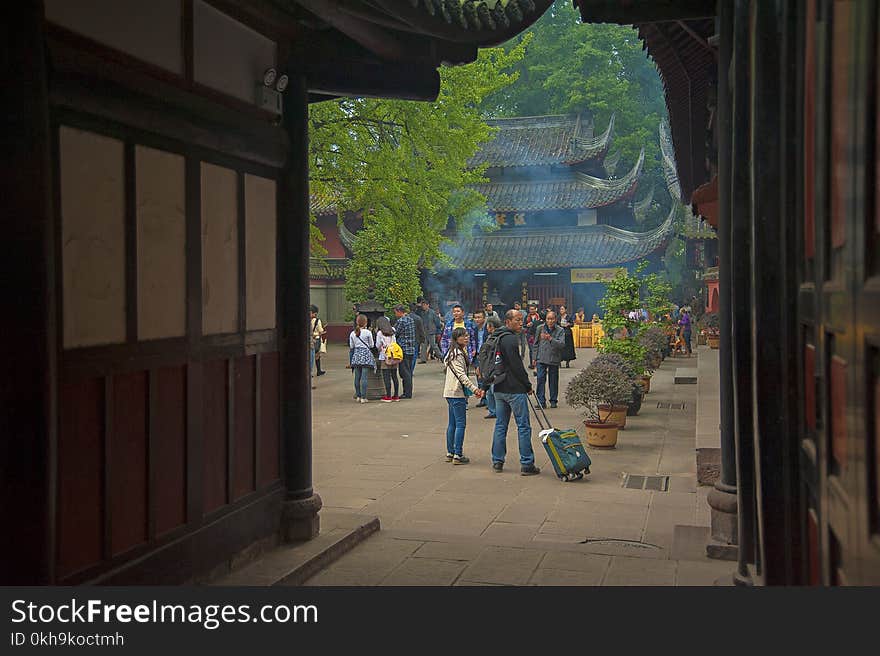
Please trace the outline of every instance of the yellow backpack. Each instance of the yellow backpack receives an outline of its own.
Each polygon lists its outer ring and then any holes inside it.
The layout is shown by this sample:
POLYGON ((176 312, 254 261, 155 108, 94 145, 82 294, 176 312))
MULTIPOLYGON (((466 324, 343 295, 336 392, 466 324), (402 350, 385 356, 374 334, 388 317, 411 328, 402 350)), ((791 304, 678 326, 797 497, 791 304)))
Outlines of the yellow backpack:
POLYGON ((387 366, 394 366, 401 363, 404 355, 402 349, 396 341, 393 341, 385 348, 385 362, 387 366))

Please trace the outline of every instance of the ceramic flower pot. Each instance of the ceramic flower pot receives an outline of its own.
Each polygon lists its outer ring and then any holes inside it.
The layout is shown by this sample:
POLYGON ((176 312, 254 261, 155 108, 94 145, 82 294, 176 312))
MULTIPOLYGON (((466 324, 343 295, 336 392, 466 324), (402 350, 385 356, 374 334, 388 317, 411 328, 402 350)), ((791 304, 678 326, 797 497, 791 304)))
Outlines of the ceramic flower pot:
POLYGON ((625 429, 625 428, 628 405, 616 405, 612 406, 603 404, 599 404, 598 408, 600 419, 607 423, 615 423, 620 431, 625 429))
POLYGON ((650 393, 650 387, 652 375, 642 375, 638 379, 642 386, 645 394, 650 393))
POLYGON ((616 446, 618 435, 618 425, 614 423, 605 423, 588 421, 584 421, 586 436, 586 441, 588 445, 600 448, 612 448, 616 446))
POLYGON ((643 397, 643 390, 634 389, 631 402, 627 405, 627 416, 636 416, 641 408, 643 397))
POLYGON ((707 340, 708 344, 711 349, 718 349, 720 344, 720 336, 716 335, 707 336, 707 340))

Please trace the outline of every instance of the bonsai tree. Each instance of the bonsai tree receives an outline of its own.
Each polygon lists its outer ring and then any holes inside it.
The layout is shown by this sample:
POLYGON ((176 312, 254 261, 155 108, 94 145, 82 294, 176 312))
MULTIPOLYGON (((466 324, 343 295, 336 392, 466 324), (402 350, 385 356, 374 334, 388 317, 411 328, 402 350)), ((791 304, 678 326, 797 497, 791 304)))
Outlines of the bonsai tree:
POLYGON ((622 370, 608 362, 597 362, 593 361, 575 377, 571 380, 566 390, 566 402, 571 406, 577 408, 583 408, 583 413, 589 422, 605 423, 609 417, 600 416, 599 405, 627 405, 632 399, 632 382, 622 370))
POLYGON ((635 381, 639 375, 639 371, 625 358, 618 353, 603 353, 598 355, 592 360, 591 364, 607 363, 618 368, 630 379, 635 381))
POLYGON ((625 374, 631 385, 631 394, 630 399, 626 402, 629 406, 631 414, 637 414, 641 406, 642 399, 644 395, 644 388, 638 380, 640 373, 631 363, 618 353, 605 353, 599 355, 594 358, 591 364, 609 364, 617 368, 625 374))
POLYGON ((643 330, 638 337, 639 342, 645 347, 646 351, 643 369, 649 374, 654 372, 654 361, 662 358, 665 347, 668 345, 668 338, 663 329, 658 326, 650 326, 643 330))
POLYGON ((717 313, 711 313, 703 316, 702 320, 701 320, 704 327, 705 334, 708 336, 717 336, 720 332, 720 327, 719 318, 717 313))

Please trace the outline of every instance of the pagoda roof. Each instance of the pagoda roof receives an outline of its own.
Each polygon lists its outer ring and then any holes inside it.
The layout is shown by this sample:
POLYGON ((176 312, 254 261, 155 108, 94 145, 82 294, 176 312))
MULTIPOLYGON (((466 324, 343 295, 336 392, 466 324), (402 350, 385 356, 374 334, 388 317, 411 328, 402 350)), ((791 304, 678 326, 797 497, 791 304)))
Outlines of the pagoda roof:
POLYGON ((498 128, 494 138, 483 145, 468 163, 473 167, 485 164, 490 167, 510 167, 568 165, 599 159, 606 153, 611 141, 614 123, 613 114, 604 133, 597 137, 588 137, 587 119, 580 115, 548 115, 541 116, 494 119, 486 121, 490 126, 498 128))
POLYGON ((475 185, 476 190, 487 198, 487 205, 490 212, 524 212, 557 209, 592 209, 613 204, 629 196, 635 191, 644 163, 644 151, 642 151, 638 161, 630 171, 620 179, 605 180, 577 172, 571 179, 543 181, 491 182, 475 185))
POLYGON ((487 271, 496 270, 551 269, 616 265, 643 258, 663 245, 672 233, 674 216, 671 212, 664 223, 652 230, 640 233, 624 230, 607 225, 597 225, 566 228, 518 229, 499 231, 464 238, 443 247, 450 259, 449 268, 487 271))
POLYGON ((310 257, 309 279, 321 279, 325 280, 344 279, 346 270, 350 263, 349 258, 328 258, 310 257))
POLYGON ((328 194, 316 193, 312 192, 309 198, 310 211, 314 216, 337 215, 337 199, 328 194))

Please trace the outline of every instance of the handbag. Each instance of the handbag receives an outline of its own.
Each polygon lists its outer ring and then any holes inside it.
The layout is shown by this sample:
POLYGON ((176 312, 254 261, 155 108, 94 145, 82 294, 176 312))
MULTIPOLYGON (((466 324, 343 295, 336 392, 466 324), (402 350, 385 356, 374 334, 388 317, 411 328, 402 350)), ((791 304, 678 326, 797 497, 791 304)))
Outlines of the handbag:
POLYGON ((368 348, 374 357, 378 357, 379 353, 379 351, 377 347, 376 346, 372 346, 372 347, 366 344, 363 339, 360 338, 360 336, 357 336, 359 340, 364 346, 368 348))

